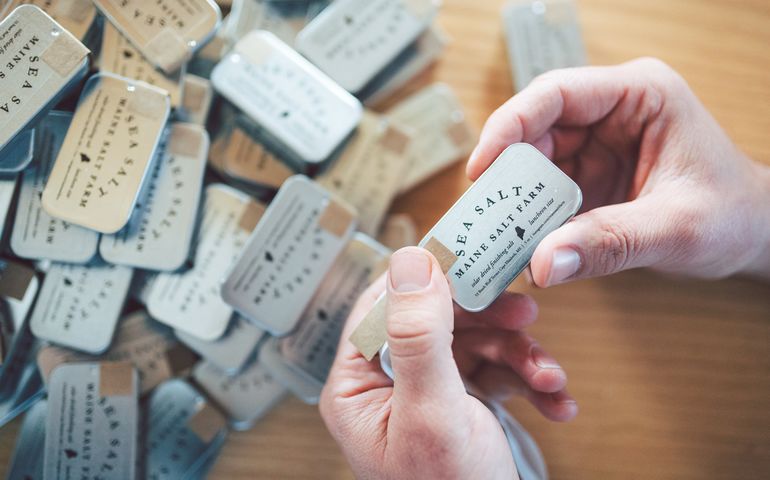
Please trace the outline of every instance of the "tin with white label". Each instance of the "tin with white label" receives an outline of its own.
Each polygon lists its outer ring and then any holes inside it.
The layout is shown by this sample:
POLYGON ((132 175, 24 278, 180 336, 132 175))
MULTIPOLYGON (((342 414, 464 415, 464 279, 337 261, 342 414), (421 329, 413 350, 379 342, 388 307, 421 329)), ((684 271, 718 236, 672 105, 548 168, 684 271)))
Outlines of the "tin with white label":
POLYGON ((235 45, 234 50, 219 63, 212 73, 211 79, 215 90, 240 109, 267 132, 279 150, 285 150, 297 165, 317 164, 327 160, 352 132, 360 121, 362 110, 360 102, 321 72, 309 62, 269 32, 256 31, 248 34, 235 45))
POLYGON ((0 24, 0 57, 0 158, 4 158, 12 150, 6 150, 14 139, 36 123, 42 115, 81 79, 87 70, 89 50, 75 37, 39 8, 31 5, 22 5, 11 12, 0 24))
POLYGON ((152 2, 137 0, 94 0, 94 4, 101 12, 145 57, 152 64, 168 74, 176 72, 198 50, 213 36, 221 21, 221 10, 212 0, 167 0, 152 2))
POLYGON ((96 16, 96 10, 91 0, 9 0, 4 7, 0 7, 0 18, 4 17, 14 9, 21 5, 33 5, 41 9, 50 16, 65 29, 81 41, 85 41, 96 16))
POLYGON ((67 112, 50 111, 36 127, 35 156, 35 163, 22 173, 16 210, 10 242, 10 246, 14 253, 20 257, 31 259, 47 259, 55 261, 73 263, 85 263, 92 259, 96 252, 99 236, 97 232, 51 217, 42 207, 41 196, 72 119, 72 114, 67 112))
POLYGON ((81 95, 78 106, 47 182, 42 197, 43 208, 52 216, 103 233, 116 233, 128 222, 165 127, 169 112, 169 100, 165 91, 144 83, 101 72, 88 79, 81 95))
POLYGON ((402 191, 409 190, 470 153, 474 147, 477 139, 467 122, 461 105, 448 85, 438 83, 429 86, 414 94, 388 111, 388 116, 401 125, 412 130, 413 138, 408 155, 411 159, 411 166, 402 185, 402 191))
POLYGON ((10 466, 7 473, 7 479, 34 480, 43 478, 43 464, 40 460, 40 453, 44 451, 46 418, 47 412, 47 401, 41 399, 30 408, 25 415, 20 428, 10 466))
POLYGON ((435 0, 371 0, 367 2, 356 0, 336 0, 298 34, 296 42, 297 50, 348 91, 356 94, 426 30, 439 9, 435 0))
POLYGON ((503 10, 502 14, 509 60, 517 92, 522 90, 537 76, 550 70, 561 68, 581 66, 587 63, 576 7, 572 0, 550 0, 522 1, 510 2, 503 10))
POLYGON ((235 313, 227 330, 220 338, 213 341, 205 341, 182 331, 174 332, 179 340, 204 358, 206 362, 214 365, 220 370, 228 374, 233 374, 240 371, 255 351, 260 341, 265 335, 264 331, 235 313))
POLYGON ((545 236, 565 223, 577 213, 581 205, 582 195, 578 186, 563 172, 531 145, 521 143, 509 146, 424 237, 419 245, 424 247, 433 241, 443 245, 446 255, 444 260, 449 267, 446 275, 452 288, 454 301, 465 310, 476 312, 488 307, 528 265, 536 247, 545 236))
POLYGON ((102 362, 98 363, 64 364, 57 367, 50 377, 44 455, 44 480, 54 480, 71 477, 88 478, 130 479, 136 476, 136 464, 138 429, 138 375, 129 362, 102 362))
POLYGON ((143 450, 146 464, 141 478, 161 480, 193 479, 200 478, 202 468, 215 458, 225 441, 227 434, 227 423, 225 417, 196 390, 185 381, 178 379, 173 379, 158 386, 153 392, 146 408, 146 417, 143 450))
POLYGON ((326 171, 317 177, 317 182, 331 193, 344 200, 356 209, 359 221, 358 230, 369 235, 376 235, 383 218, 400 189, 405 173, 410 169, 409 145, 413 139, 411 133, 385 117, 371 112, 366 112, 359 127, 340 155, 326 171))
POLYGON ((105 22, 103 29, 101 47, 98 63, 100 71, 113 73, 129 79, 138 80, 165 90, 169 94, 171 106, 176 108, 182 104, 183 88, 184 66, 171 74, 166 74, 158 70, 148 61, 142 55, 111 23, 105 22))
POLYGON ((193 378, 215 402, 224 409, 230 420, 233 427, 237 430, 243 430, 248 429, 285 397, 286 390, 259 361, 254 361, 241 372, 232 376, 228 376, 214 365, 207 362, 200 362, 193 371, 193 378))
POLYGON ((356 226, 355 213, 351 208, 333 197, 316 183, 301 175, 296 175, 285 182, 257 225, 238 259, 224 281, 221 291, 222 298, 248 319, 275 336, 286 335, 295 327, 303 311, 331 266, 347 244, 356 226))
POLYGON ((174 123, 170 126, 165 148, 158 149, 158 158, 154 161, 139 200, 128 224, 116 234, 102 236, 99 247, 100 254, 107 262, 151 270, 175 271, 182 267, 189 257, 199 208, 209 144, 208 134, 204 128, 196 124, 174 123))
POLYGON ((30 319, 30 326, 35 336, 53 343, 88 353, 97 354, 104 352, 111 343, 118 319, 129 289, 133 270, 127 267, 105 264, 97 260, 87 265, 81 265, 54 263, 47 273, 30 319))
POLYGON ((203 216, 192 268, 181 272, 163 272, 156 277, 147 296, 147 308, 153 318, 178 330, 183 331, 207 341, 215 340, 224 334, 233 312, 231 307, 220 296, 221 281, 234 261, 238 258, 250 234, 265 208, 243 193, 221 184, 212 184, 206 188, 203 209, 203 216))

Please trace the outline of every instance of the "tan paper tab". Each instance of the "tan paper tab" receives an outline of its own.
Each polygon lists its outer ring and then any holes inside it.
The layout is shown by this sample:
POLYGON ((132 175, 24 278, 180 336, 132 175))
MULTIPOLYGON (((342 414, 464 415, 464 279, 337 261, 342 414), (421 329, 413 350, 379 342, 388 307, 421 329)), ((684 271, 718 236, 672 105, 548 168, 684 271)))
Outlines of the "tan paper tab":
POLYGON ((176 128, 170 136, 169 142, 167 148, 170 153, 193 158, 200 158, 202 142, 204 141, 204 137, 199 130, 192 128, 176 128))
POLYGON ((9 297, 18 300, 23 299, 34 274, 34 270, 20 263, 9 261, 0 261, 0 291, 0 296, 5 297, 9 297))
POLYGON ((131 362, 100 362, 99 393, 100 397, 126 396, 133 394, 134 384, 134 370, 131 362))
POLYGON ((166 28, 161 31, 145 45, 144 49, 150 57, 155 60, 160 68, 165 72, 175 72, 188 60, 191 54, 183 37, 170 28, 166 28))
POLYGON ((246 206, 239 220, 239 227, 246 231, 253 231, 267 208, 262 204, 252 200, 246 206))
POLYGON ((56 18, 60 15, 73 21, 80 24, 91 18, 92 20, 95 13, 95 8, 93 4, 90 0, 59 0, 54 7, 54 18, 56 18))
POLYGON ((68 76, 75 68, 81 64, 90 51, 74 38, 68 35, 59 35, 55 41, 45 50, 41 56, 42 61, 54 70, 59 76, 64 77, 68 76))
POLYGON ((350 342, 360 351, 367 361, 371 361, 387 340, 386 311, 386 298, 384 294, 377 301, 370 312, 365 316, 361 322, 356 328, 349 338, 350 342))
POLYGON ((473 136, 466 123, 464 122, 453 122, 447 129, 447 133, 449 137, 458 148, 466 148, 468 142, 473 140, 473 136))
POLYGON ((338 237, 342 237, 345 233, 353 220, 355 215, 349 208, 334 200, 330 199, 329 203, 321 215, 318 221, 318 226, 338 237))
POLYGON ((386 149, 390 150, 397 155, 402 155, 405 153, 411 139, 411 136, 392 124, 389 124, 386 131, 382 137, 381 142, 386 149))
POLYGON ((449 270, 456 261, 458 257, 444 245, 434 237, 431 237, 425 245, 424 248, 434 255, 440 266, 445 276, 449 270))
POLYGON ((190 418, 188 422, 188 426, 204 443, 209 444, 221 430, 225 428, 226 422, 222 414, 214 407, 206 403, 203 407, 190 418))

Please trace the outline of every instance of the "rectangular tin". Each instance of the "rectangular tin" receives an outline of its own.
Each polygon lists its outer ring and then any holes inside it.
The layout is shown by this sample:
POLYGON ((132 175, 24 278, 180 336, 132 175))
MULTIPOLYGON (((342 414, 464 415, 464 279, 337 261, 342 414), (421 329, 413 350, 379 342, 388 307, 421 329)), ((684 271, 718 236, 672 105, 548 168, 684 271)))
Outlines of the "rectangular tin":
POLYGON ((356 226, 355 215, 351 208, 339 202, 316 183, 301 175, 295 175, 285 182, 250 236, 242 253, 225 279, 221 290, 222 298, 248 319, 275 336, 286 335, 295 327, 302 313, 327 272, 351 237, 356 226))
POLYGON ((371 0, 367 2, 356 0, 338 0, 325 9, 298 34, 296 42, 297 50, 348 91, 352 93, 357 93, 414 41, 430 25, 438 10, 437 2, 433 0, 371 0))
POLYGON ((255 351, 260 341, 264 336, 266 332, 235 313, 226 331, 219 339, 212 341, 206 341, 181 331, 174 332, 178 339, 190 348, 195 351, 209 363, 213 364, 220 370, 228 374, 233 374, 240 371, 255 351))
POLYGON ((38 7, 50 16, 65 29, 81 41, 84 41, 93 23, 96 16, 96 9, 91 0, 9 0, 4 7, 0 7, 0 18, 4 17, 14 9, 21 5, 33 5, 38 7))
POLYGON ((286 150, 298 164, 317 164, 327 160, 352 132, 360 120, 362 109, 360 102, 344 90, 297 53, 269 32, 255 31, 242 38, 228 55, 214 69, 211 78, 215 90, 240 109, 268 133, 281 150, 286 150))
POLYGON ((169 100, 165 91, 144 83, 105 73, 100 73, 89 78, 84 87, 73 119, 48 180, 42 196, 43 207, 51 216, 104 233, 113 233, 121 229, 129 220, 156 149, 161 139, 169 113, 169 100))

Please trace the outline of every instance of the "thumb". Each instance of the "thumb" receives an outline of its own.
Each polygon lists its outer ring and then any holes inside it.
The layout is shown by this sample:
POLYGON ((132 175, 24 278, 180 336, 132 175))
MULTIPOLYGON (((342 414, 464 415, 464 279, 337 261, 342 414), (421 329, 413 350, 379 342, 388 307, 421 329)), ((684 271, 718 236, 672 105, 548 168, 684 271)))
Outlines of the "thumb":
POLYGON ((578 216, 546 237, 537 248, 532 258, 531 267, 533 279, 538 286, 546 287, 578 279, 607 275, 632 268, 653 266, 680 260, 692 242, 692 222, 684 221, 685 217, 672 204, 661 204, 653 194, 625 203, 601 207, 578 216))
POLYGON ((394 398, 410 404, 427 400, 461 398, 465 391, 452 352, 452 333, 454 320, 453 305, 448 283, 436 259, 426 250, 416 247, 408 247, 393 253, 390 263, 386 310, 388 340, 391 363, 395 378, 394 387, 394 398))

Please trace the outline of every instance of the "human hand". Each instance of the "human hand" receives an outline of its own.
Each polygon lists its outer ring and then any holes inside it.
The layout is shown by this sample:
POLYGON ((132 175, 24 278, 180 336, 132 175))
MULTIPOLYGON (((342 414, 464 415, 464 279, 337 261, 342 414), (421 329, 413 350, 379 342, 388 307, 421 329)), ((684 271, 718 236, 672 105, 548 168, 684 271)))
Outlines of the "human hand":
POLYGON ((583 213, 545 238, 532 256, 531 269, 534 282, 542 287, 582 278, 605 275, 639 266, 707 278, 718 278, 741 272, 770 277, 770 169, 752 161, 740 152, 675 71, 656 59, 641 59, 617 66, 564 69, 543 74, 489 117, 466 171, 474 181, 510 143, 530 142, 579 183, 584 195, 583 213))
POLYGON ((365 292, 352 312, 345 328, 336 358, 321 396, 320 409, 325 422, 359 478, 507 478, 515 478, 516 468, 505 436, 495 416, 476 398, 466 393, 461 375, 490 396, 502 400, 514 394, 525 395, 548 419, 569 420, 577 413, 577 405, 565 390, 566 374, 522 329, 536 321, 537 306, 529 296, 507 293, 483 313, 471 314, 454 307, 447 282, 436 260, 428 251, 410 246, 392 255, 389 273, 365 292), (384 374, 377 361, 368 362, 347 339, 385 288, 387 292, 387 332, 395 384, 384 374))

